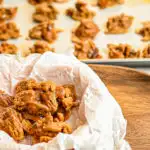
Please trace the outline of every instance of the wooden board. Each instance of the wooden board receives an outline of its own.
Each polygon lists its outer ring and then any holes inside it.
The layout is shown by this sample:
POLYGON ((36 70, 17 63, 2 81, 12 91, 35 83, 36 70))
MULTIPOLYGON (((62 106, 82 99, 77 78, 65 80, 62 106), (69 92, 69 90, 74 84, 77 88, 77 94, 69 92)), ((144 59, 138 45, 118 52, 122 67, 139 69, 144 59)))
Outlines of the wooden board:
POLYGON ((133 150, 150 150, 150 75, 136 71, 137 70, 122 67, 118 67, 99 65, 90 65, 90 66, 98 75, 103 81, 106 85, 111 93, 116 99, 120 105, 123 111, 123 113, 128 122, 127 127, 127 134, 126 138, 130 144, 133 150))

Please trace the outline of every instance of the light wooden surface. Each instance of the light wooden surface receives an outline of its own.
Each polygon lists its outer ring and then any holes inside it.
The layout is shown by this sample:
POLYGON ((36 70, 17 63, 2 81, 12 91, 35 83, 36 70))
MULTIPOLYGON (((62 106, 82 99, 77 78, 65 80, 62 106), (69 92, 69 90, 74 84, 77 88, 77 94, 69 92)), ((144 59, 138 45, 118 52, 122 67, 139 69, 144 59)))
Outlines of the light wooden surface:
POLYGON ((111 93, 116 99, 120 105, 123 111, 123 113, 128 122, 127 129, 127 134, 126 138, 130 144, 133 150, 150 150, 150 75, 144 74, 132 69, 120 67, 107 66, 95 65, 90 65, 93 69, 103 81, 106 85, 111 93))

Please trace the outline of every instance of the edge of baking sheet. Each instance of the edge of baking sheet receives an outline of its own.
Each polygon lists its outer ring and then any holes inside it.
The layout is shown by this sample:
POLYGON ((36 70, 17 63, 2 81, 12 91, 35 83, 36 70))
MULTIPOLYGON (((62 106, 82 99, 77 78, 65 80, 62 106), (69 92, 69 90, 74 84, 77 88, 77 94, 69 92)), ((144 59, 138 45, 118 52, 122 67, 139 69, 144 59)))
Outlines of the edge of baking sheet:
POLYGON ((118 59, 115 59, 111 60, 83 60, 82 62, 89 64, 100 64, 115 65, 123 66, 134 67, 150 67, 150 59, 137 59, 139 60, 135 59, 136 60, 132 59, 124 59, 126 60, 118 59))

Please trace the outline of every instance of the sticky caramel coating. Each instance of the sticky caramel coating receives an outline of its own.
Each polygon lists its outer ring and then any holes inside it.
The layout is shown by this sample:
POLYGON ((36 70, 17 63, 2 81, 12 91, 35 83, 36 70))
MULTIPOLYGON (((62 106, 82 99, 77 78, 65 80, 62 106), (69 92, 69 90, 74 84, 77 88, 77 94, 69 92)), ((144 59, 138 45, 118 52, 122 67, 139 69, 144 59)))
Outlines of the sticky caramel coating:
POLYGON ((89 40, 84 41, 83 39, 83 41, 81 40, 75 39, 73 40, 75 49, 74 54, 78 59, 101 59, 102 57, 100 54, 98 49, 93 41, 89 39, 89 40))
POLYGON ((63 30, 57 29, 54 27, 54 23, 52 22, 44 22, 42 23, 41 23, 32 28, 29 32, 29 36, 31 39, 44 40, 50 43, 53 43, 58 37, 58 33, 62 31, 63 30))
POLYGON ((18 29, 16 24, 13 22, 7 22, 9 23, 4 23, 0 24, 0 40, 5 41, 11 39, 16 39, 20 37, 20 33, 19 29, 18 29))
POLYGON ((71 126, 64 121, 68 120, 71 115, 72 108, 79 106, 79 102, 76 97, 75 87, 72 85, 65 85, 57 86, 57 84, 51 81, 46 81, 38 82, 33 79, 25 79, 17 83, 15 90, 15 95, 11 96, 7 94, 6 95, 4 91, 0 91, 0 130, 2 130, 9 134, 12 138, 18 142, 25 139, 27 135, 32 137, 32 144, 43 142, 48 142, 58 135, 61 131, 61 133, 71 134, 72 130, 71 126))
POLYGON ((6 42, 2 42, 4 43, 1 43, 0 48, 0 54, 17 54, 18 50, 17 46, 15 44, 11 44, 6 42))
POLYGON ((142 40, 143 41, 145 42, 150 41, 150 21, 146 22, 145 23, 144 21, 143 26, 141 29, 137 29, 136 32, 138 34, 142 36, 143 37, 142 40))
POLYGON ((145 58, 150 58, 150 44, 147 44, 149 45, 145 47, 142 52, 142 57, 145 58))
POLYGON ((58 11, 55 7, 50 4, 44 3, 36 6, 36 10, 32 17, 33 17, 33 20, 37 22, 43 22, 51 20, 56 20, 57 19, 58 11))
POLYGON ((126 1, 124 0, 98 0, 98 6, 100 6, 100 8, 105 9, 103 8, 111 7, 118 4, 122 4, 126 1))
POLYGON ((80 24, 73 32, 73 36, 75 36, 81 40, 94 39, 98 33, 100 31, 98 26, 91 20, 82 20, 80 24))
POLYGON ((17 7, 13 7, 7 8, 2 7, 1 9, 0 7, 0 23, 4 22, 5 21, 13 19, 16 15, 17 13, 18 8, 17 7))
POLYGON ((6 132, 11 136, 17 141, 23 140, 24 138, 24 134, 20 118, 19 118, 18 114, 15 110, 11 108, 7 108, 4 112, 0 114, 0 130, 2 130, 6 132))
POLYGON ((106 29, 105 33, 108 34, 122 34, 127 33, 133 22, 133 18, 134 17, 123 14, 120 14, 122 15, 119 15, 108 18, 108 20, 106 24, 106 29))
POLYGON ((113 59, 122 58, 139 58, 140 56, 140 51, 135 51, 130 45, 126 44, 117 44, 119 45, 112 44, 108 44, 108 48, 109 58, 113 59))
POLYGON ((29 49, 30 53, 37 53, 42 54, 48 51, 54 52, 55 51, 52 47, 51 49, 49 45, 47 42, 43 41, 38 41, 36 42, 35 42, 33 46, 29 49))
POLYGON ((74 8, 70 8, 66 10, 66 15, 70 16, 72 19, 82 21, 80 20, 87 19, 94 19, 92 18, 96 15, 94 11, 92 11, 87 8, 87 4, 84 2, 82 2, 78 1, 75 5, 75 10, 74 8))

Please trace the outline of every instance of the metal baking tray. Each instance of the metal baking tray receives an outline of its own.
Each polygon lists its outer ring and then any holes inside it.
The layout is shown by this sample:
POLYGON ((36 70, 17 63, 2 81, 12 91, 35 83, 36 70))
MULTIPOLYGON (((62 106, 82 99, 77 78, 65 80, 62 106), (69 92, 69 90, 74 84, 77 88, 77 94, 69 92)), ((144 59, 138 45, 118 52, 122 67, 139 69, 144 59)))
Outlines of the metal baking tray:
MULTIPOLYGON (((150 67, 150 59, 108 59, 106 48, 108 43, 117 44, 122 43, 126 43, 132 45, 136 49, 145 47, 149 42, 142 42, 140 36, 135 33, 135 29, 140 28, 143 21, 150 21, 150 0, 125 0, 125 4, 116 6, 109 8, 105 9, 101 9, 92 5, 88 5, 89 9, 93 9, 97 14, 93 21, 100 27, 100 31, 94 40, 95 43, 104 57, 104 59, 95 60, 88 60, 82 61, 86 63, 99 64, 106 64, 137 67, 150 67), (127 34, 117 35, 108 35, 104 34, 105 29, 105 25, 109 17, 120 14, 124 13, 128 15, 132 15, 134 17, 134 21, 132 26, 127 34)), ((36 25, 32 19, 32 15, 35 11, 35 7, 29 4, 27 0, 4 0, 4 4, 1 6, 7 6, 9 7, 14 6, 18 6, 18 12, 16 17, 14 20, 20 29, 22 36, 17 40, 11 40, 7 42, 16 44, 19 48, 21 50, 25 51, 32 46, 33 42, 32 40, 27 40, 28 32, 32 27, 36 25)), ((54 2, 54 6, 59 10, 60 14, 55 22, 56 28, 61 28, 65 31, 58 35, 59 37, 57 41, 50 45, 53 48, 55 48, 57 53, 65 53, 73 50, 73 45, 71 41, 71 32, 73 28, 77 26, 80 23, 71 19, 65 15, 65 9, 73 7, 76 0, 70 0, 66 3, 60 4, 54 2)), ((96 0, 85 0, 88 2, 92 3, 96 2, 96 0)))
POLYGON ((132 59, 124 59, 126 60, 120 59, 116 59, 112 60, 87 60, 81 61, 88 64, 98 64, 113 65, 121 66, 134 67, 150 67, 150 59, 134 59, 136 60, 132 59))

